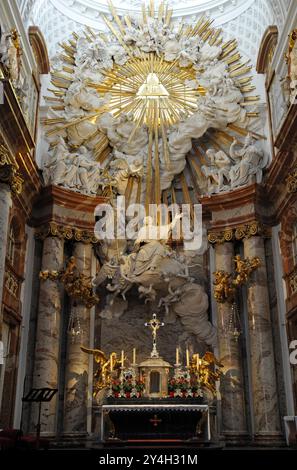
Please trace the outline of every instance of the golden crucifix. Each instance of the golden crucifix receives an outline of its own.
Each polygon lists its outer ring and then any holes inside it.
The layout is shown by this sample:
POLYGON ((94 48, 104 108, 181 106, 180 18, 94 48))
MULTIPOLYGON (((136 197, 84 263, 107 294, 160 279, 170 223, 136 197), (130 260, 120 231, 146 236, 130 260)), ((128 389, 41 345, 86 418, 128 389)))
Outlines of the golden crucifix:
POLYGON ((153 314, 153 318, 148 322, 145 323, 145 326, 150 328, 152 332, 153 342, 153 348, 151 353, 151 357, 159 357, 159 354, 157 350, 157 332, 159 329, 159 328, 164 326, 164 323, 162 322, 158 319, 156 314, 153 314))

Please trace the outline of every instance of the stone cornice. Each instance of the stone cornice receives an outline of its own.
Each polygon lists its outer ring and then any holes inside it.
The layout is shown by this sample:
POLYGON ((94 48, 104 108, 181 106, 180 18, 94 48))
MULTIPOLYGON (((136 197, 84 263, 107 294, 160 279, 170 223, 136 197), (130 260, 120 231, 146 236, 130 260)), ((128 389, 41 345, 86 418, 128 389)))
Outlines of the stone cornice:
POLYGON ((227 193, 222 193, 210 196, 200 196, 200 203, 202 204, 204 211, 215 212, 241 207, 246 204, 252 203, 256 204, 258 200, 260 195, 263 191, 263 188, 256 184, 254 184, 235 190, 231 191, 227 193))
POLYGON ((42 240, 48 236, 57 236, 66 240, 84 241, 88 243, 99 243, 94 234, 94 227, 95 223, 94 210, 98 204, 108 202, 105 198, 88 196, 56 186, 49 186, 44 188, 35 200, 33 209, 30 221, 30 225, 36 228, 36 237, 42 240))

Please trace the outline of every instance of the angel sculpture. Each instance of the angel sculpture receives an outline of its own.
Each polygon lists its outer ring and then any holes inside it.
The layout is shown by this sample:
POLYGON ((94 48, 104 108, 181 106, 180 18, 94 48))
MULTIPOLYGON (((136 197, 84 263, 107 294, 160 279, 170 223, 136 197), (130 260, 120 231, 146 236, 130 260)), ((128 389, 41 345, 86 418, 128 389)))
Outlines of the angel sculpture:
POLYGON ((117 354, 113 351, 108 359, 104 352, 98 349, 91 349, 81 346, 81 350, 86 353, 94 356, 95 362, 99 365, 93 376, 95 380, 93 392, 94 399, 98 393, 108 385, 111 378, 112 372, 113 370, 117 370, 121 367, 121 362, 117 358, 117 354))
POLYGON ((195 365, 198 363, 199 367, 198 371, 199 373, 199 378, 201 385, 208 389, 215 395, 216 393, 216 383, 220 378, 223 373, 221 369, 225 366, 217 359, 213 352, 206 352, 204 356, 200 360, 198 354, 194 354, 192 358, 192 364, 195 365))
POLYGON ((113 172, 113 179, 116 186, 120 194, 125 194, 126 189, 129 177, 140 178, 143 176, 143 165, 142 161, 134 158, 132 162, 127 159, 123 158, 117 158, 110 162, 110 168, 113 172))
POLYGON ((216 301, 220 303, 224 303, 228 301, 233 299, 234 295, 234 288, 232 284, 231 278, 231 274, 227 273, 224 271, 218 271, 214 273, 215 279, 213 283, 215 287, 214 290, 214 296, 216 301))

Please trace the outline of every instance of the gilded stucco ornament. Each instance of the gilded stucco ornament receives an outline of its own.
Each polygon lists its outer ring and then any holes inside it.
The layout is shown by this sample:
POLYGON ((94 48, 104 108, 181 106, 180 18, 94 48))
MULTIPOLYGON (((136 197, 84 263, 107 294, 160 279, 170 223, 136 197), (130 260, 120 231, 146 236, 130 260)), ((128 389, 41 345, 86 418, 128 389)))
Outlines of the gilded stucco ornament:
POLYGON ((297 168, 296 168, 288 175, 286 179, 287 189, 289 194, 292 194, 297 192, 297 168))
POLYGON ((99 241, 95 236, 92 231, 78 229, 78 228, 62 225, 52 221, 42 226, 37 228, 35 232, 35 238, 42 240, 46 238, 51 236, 60 238, 66 240, 74 240, 78 242, 97 244, 99 241))
POLYGON ((234 273, 228 273, 222 270, 218 271, 214 273, 215 280, 214 281, 214 297, 217 302, 222 304, 227 303, 233 304, 235 299, 236 291, 238 288, 248 283, 253 272, 257 270, 261 266, 261 262, 258 257, 243 259, 238 254, 234 259, 235 265, 235 269, 234 273))
POLYGON ((44 270, 40 272, 39 277, 42 281, 50 280, 53 281, 58 281, 62 283, 67 293, 73 300, 82 302, 87 308, 91 308, 99 302, 99 297, 94 293, 92 285, 91 278, 79 272, 76 265, 76 261, 75 257, 71 257, 68 262, 66 268, 60 271, 53 270, 55 271, 44 270))
POLYGON ((7 149, 4 145, 0 144, 0 182, 9 184, 13 193, 18 194, 22 192, 24 180, 18 171, 18 165, 10 155, 9 151, 7 149))
POLYGON ((254 221, 254 222, 236 227, 231 229, 227 229, 223 231, 208 231, 208 239, 209 243, 214 245, 216 244, 220 244, 233 241, 238 241, 255 236, 262 235, 267 235, 265 227, 259 221, 254 221))

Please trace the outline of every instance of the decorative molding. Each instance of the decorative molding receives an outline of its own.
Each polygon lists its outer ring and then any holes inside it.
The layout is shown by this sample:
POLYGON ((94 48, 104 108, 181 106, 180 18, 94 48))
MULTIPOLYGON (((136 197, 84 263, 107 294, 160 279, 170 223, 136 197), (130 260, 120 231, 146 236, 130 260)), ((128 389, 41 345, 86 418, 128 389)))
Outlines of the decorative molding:
POLYGON ((218 244, 222 244, 226 242, 238 241, 255 236, 268 236, 267 230, 262 223, 258 222, 259 221, 255 221, 248 224, 232 228, 228 228, 223 231, 209 231, 208 235, 208 239, 209 243, 213 245, 218 244))
POLYGON ((284 151, 288 152, 292 151, 296 148, 297 142, 297 104, 293 103, 290 107, 288 111, 287 115, 280 129, 275 141, 275 145, 280 151, 284 151))
POLYGON ((272 63, 274 54, 278 39, 278 29, 276 25, 272 26, 269 26, 264 33, 262 41, 259 49, 259 53, 256 67, 257 73, 262 74, 267 73, 272 63))
POLYGON ((287 190, 289 194, 293 194, 297 192, 297 167, 287 176, 286 180, 287 190))
POLYGON ((50 71, 50 63, 48 55, 46 43, 43 35, 41 31, 38 26, 30 26, 28 31, 30 43, 35 57, 39 73, 42 74, 48 74, 50 71))
POLYGON ((290 296, 292 296, 295 294, 297 294, 297 266, 296 266, 293 271, 289 276, 289 280, 290 292, 290 296))
POLYGON ((13 193, 18 194, 22 192, 24 180, 19 173, 17 164, 12 159, 8 150, 5 146, 0 143, 0 182, 9 184, 13 193))
POLYGON ((92 231, 78 229, 78 228, 65 225, 60 225, 53 221, 43 225, 43 226, 36 228, 35 235, 36 239, 44 240, 48 237, 57 237, 66 240, 72 240, 78 242, 82 242, 88 244, 96 244, 100 241, 97 239, 92 231))

